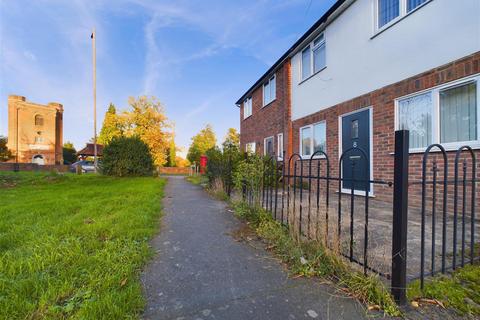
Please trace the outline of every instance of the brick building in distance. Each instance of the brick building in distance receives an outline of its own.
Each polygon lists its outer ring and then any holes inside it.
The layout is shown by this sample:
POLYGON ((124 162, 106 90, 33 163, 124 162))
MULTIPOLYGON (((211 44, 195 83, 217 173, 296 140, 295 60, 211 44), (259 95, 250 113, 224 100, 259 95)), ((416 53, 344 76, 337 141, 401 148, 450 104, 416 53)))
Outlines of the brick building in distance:
POLYGON ((11 150, 14 157, 10 162, 29 163, 36 163, 40 165, 46 165, 63 164, 63 105, 53 102, 43 105, 27 101, 24 96, 10 95, 8 98, 8 142, 7 147, 11 150))

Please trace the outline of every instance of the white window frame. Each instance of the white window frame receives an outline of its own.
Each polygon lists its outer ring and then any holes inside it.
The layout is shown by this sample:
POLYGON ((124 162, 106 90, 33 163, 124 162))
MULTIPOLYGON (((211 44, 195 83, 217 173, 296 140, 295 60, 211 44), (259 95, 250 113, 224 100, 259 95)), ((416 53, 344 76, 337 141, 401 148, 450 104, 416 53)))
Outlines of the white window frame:
POLYGON ((279 160, 283 160, 284 145, 283 134, 284 133, 281 133, 277 134, 277 159, 279 160))
POLYGON ((276 100, 276 76, 274 73, 273 76, 270 77, 268 81, 265 82, 262 86, 262 99, 263 107, 264 107, 276 100), (267 86, 270 93, 270 99, 269 101, 265 101, 265 89, 267 86), (272 82, 274 83, 275 87, 273 91, 273 93, 274 97, 272 99, 271 90, 272 82))
MULTIPOLYGON (((323 120, 318 122, 308 125, 299 128, 299 153, 302 159, 310 159, 314 152, 314 127, 319 124, 324 124, 325 126, 325 133, 327 129, 327 125, 326 120, 323 120), (311 136, 310 143, 310 147, 311 153, 312 154, 308 155, 303 154, 303 147, 302 130, 306 128, 310 128, 311 136)), ((325 148, 324 152, 326 152, 327 146, 327 135, 325 135, 325 148)), ((314 159, 318 158, 322 158, 325 156, 323 155, 316 155, 314 159)))
POLYGON ((272 151, 275 152, 274 136, 270 136, 265 138, 264 139, 264 156, 265 156, 269 155, 267 153, 267 140, 270 140, 271 138, 272 144, 272 151))
MULTIPOLYGON (((431 134, 432 138, 431 144, 439 143, 448 151, 454 151, 464 145, 468 145, 475 149, 480 149, 480 73, 472 76, 467 77, 431 88, 400 97, 395 100, 395 130, 399 130, 399 102, 402 100, 426 93, 430 93, 432 96, 432 130, 431 134), (449 89, 473 82, 476 83, 477 99, 476 98, 477 106, 477 140, 455 142, 441 143, 440 138, 440 92, 444 90, 449 89)), ((428 146, 426 147, 414 148, 410 148, 409 153, 417 153, 424 152, 428 146)), ((436 148, 431 151, 436 151, 436 148)))
POLYGON ((418 10, 433 0, 428 0, 409 11, 407 11, 407 0, 399 0, 399 15, 395 18, 388 22, 383 26, 379 27, 379 0, 373 0, 374 22, 374 35, 381 32, 395 24, 407 16, 418 10))
POLYGON ((244 103, 244 107, 243 111, 244 115, 244 119, 246 119, 252 115, 252 97, 248 97, 250 98, 245 99, 244 103))
POLYGON ((245 144, 245 152, 248 153, 255 154, 256 152, 256 143, 254 142, 249 142, 245 144), (251 149, 253 150, 249 150, 249 146, 253 147, 251 149))
POLYGON ((322 71, 327 67, 326 48, 326 39, 325 32, 322 32, 312 41, 307 45, 299 52, 300 56, 300 79, 299 84, 309 79, 322 71), (314 50, 322 46, 325 46, 325 65, 320 69, 316 71, 314 69, 315 62, 314 59, 314 50), (310 62, 309 71, 310 69, 309 75, 303 78, 303 67, 304 69, 303 60, 303 52, 308 49, 309 50, 310 56, 310 62), (319 44, 314 45, 314 42, 323 36, 323 40, 318 43, 319 44))

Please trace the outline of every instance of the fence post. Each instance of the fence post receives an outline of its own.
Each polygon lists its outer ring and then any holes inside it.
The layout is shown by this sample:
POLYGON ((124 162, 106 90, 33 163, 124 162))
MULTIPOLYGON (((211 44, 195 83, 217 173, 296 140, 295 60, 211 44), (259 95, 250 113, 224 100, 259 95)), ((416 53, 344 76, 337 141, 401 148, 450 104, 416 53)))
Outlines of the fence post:
POLYGON ((393 215, 392 252, 392 262, 391 291, 393 296, 397 303, 402 304, 406 304, 406 274, 407 250, 408 196, 409 149, 409 130, 397 130, 395 134, 394 175, 393 215))

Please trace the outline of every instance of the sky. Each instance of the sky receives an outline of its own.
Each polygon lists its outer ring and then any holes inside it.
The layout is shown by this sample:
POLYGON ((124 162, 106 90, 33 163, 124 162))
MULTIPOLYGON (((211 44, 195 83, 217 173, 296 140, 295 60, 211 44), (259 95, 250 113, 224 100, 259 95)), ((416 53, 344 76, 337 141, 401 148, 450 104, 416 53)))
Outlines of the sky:
POLYGON ((93 136, 92 50, 90 35, 94 27, 97 35, 97 110, 98 132, 109 103, 113 103, 120 110, 127 109, 129 96, 137 97, 142 95, 155 96, 161 101, 168 117, 175 124, 176 144, 187 149, 191 138, 208 123, 212 125, 220 144, 230 126, 239 129, 240 115, 234 102, 336 1, 332 0, 189 0, 162 1, 154 0, 0 0, 0 135, 7 135, 7 97, 11 94, 21 95, 36 103, 60 102, 64 107, 64 141, 72 141, 78 150, 93 136))

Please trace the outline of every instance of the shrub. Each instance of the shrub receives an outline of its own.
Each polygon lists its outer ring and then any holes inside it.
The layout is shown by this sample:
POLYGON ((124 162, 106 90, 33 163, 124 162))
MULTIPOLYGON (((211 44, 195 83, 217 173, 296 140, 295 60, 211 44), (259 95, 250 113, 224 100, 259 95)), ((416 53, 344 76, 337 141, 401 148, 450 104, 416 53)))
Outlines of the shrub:
POLYGON ((103 153, 102 169, 102 173, 106 175, 117 176, 148 176, 152 175, 153 167, 153 159, 148 147, 139 137, 126 137, 122 136, 113 138, 109 144, 105 146, 103 153))
POLYGON ((206 153, 208 159, 207 166, 207 175, 209 182, 209 187, 212 188, 220 186, 227 195, 230 195, 233 188, 234 187, 233 174, 236 169, 238 164, 242 158, 242 155, 239 150, 235 145, 224 145, 222 151, 217 147, 209 149, 206 153))

